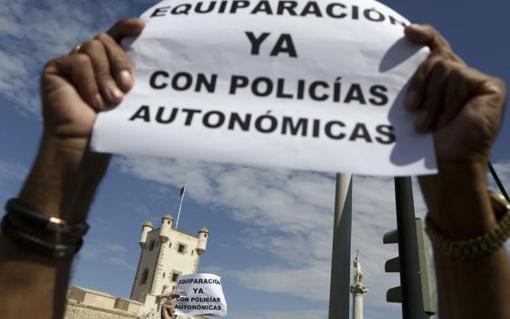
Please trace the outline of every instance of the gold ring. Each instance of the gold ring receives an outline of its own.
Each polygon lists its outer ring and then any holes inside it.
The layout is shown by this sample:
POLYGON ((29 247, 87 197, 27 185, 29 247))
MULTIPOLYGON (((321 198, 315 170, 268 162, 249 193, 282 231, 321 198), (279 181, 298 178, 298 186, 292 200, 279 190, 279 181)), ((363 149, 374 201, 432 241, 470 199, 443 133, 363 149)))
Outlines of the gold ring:
POLYGON ((80 43, 79 43, 72 49, 71 54, 75 54, 79 53, 79 51, 81 48, 82 44, 80 43))

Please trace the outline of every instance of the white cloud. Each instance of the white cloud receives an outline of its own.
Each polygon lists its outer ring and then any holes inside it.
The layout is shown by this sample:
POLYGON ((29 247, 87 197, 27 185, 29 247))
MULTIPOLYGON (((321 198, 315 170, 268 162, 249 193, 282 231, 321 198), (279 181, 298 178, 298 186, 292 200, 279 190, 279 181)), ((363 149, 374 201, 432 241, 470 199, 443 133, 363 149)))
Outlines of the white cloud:
POLYGON ((98 250, 93 247, 92 246, 92 245, 85 243, 83 247, 80 251, 78 255, 78 260, 79 262, 81 258, 82 259, 89 261, 93 261, 98 259, 99 255, 99 254, 98 250))
POLYGON ((128 250, 125 246, 115 243, 105 243, 97 241, 86 241, 83 248, 78 255, 78 261, 83 258, 83 261, 94 262, 99 262, 120 267, 128 268, 131 272, 135 270, 135 265, 128 262, 126 258, 127 256, 128 250))
MULTIPOLYGON (((226 212, 233 218, 261 231, 275 232, 277 236, 270 238, 262 238, 246 243, 256 248, 275 247, 286 245, 286 237, 291 236, 294 245, 304 245, 310 248, 311 260, 328 258, 329 247, 324 248, 323 243, 331 234, 334 181, 332 177, 315 173, 280 170, 270 170, 187 161, 165 160, 150 158, 132 158, 118 161, 117 165, 121 171, 132 174, 140 178, 174 186, 176 188, 186 184, 189 190, 188 196, 199 203, 227 208, 226 212), (309 241, 308 236, 315 236, 316 240, 309 241), (318 229, 326 230, 319 233, 313 233, 318 229)), ((285 251, 279 249, 278 257, 283 259, 296 258, 304 259, 300 256, 295 256, 292 249, 285 251)))
POLYGON ((329 287, 330 271, 329 263, 324 261, 318 261, 311 265, 304 267, 298 264, 301 267, 295 269, 278 266, 247 269, 233 273, 234 277, 242 284, 251 289, 274 293, 283 293, 311 300, 326 301, 329 297, 329 287))
POLYGON ((17 1, 4 1, 0 7, 0 69, 2 73, 0 80, 0 91, 3 97, 9 100, 14 107, 23 114, 39 114, 38 90, 39 80, 39 74, 46 62, 50 59, 67 53, 78 43, 83 41, 106 29, 121 16, 129 16, 134 4, 139 3, 151 4, 146 1, 139 0, 135 1, 116 0, 102 1, 38 1, 21 0, 17 1))
POLYGON ((106 245, 105 243, 105 247, 112 252, 119 253, 127 253, 128 251, 128 249, 122 245, 118 244, 111 243, 107 243, 106 245))
POLYGON ((108 257, 106 261, 108 264, 112 265, 126 268, 131 271, 133 271, 135 270, 135 266, 126 261, 124 258, 123 258, 115 256, 111 257, 108 257))

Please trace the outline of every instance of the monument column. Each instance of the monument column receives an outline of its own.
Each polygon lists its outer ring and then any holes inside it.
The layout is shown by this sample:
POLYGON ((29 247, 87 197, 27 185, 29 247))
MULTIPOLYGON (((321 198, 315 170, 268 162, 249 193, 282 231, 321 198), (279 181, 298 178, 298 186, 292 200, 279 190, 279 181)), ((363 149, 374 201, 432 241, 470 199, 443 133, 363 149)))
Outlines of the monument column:
POLYGON ((363 319, 363 295, 369 291, 362 281, 363 276, 362 275, 361 265, 359 261, 359 255, 356 255, 354 262, 354 275, 353 284, 351 287, 351 291, 353 298, 353 314, 352 319, 363 319))

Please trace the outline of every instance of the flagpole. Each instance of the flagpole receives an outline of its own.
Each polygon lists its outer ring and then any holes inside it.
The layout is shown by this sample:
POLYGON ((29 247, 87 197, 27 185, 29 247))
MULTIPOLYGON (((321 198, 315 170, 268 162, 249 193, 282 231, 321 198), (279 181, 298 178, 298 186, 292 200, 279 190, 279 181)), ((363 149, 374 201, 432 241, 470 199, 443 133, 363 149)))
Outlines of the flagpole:
POLYGON ((186 191, 186 189, 184 185, 181 189, 180 199, 179 210, 178 208, 178 213, 176 221, 175 228, 176 229, 178 228, 179 220, 182 208, 183 201, 186 191))

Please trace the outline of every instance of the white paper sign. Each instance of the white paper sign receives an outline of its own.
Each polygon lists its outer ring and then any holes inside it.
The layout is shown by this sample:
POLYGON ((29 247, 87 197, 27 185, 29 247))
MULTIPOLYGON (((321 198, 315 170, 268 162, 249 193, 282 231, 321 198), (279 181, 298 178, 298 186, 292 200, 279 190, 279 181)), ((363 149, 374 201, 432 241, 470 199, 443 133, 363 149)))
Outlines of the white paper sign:
POLYGON ((202 273, 196 274, 184 275, 179 276, 177 285, 175 291, 179 296, 175 302, 175 311, 177 315, 188 315, 227 316, 227 304, 223 293, 220 276, 214 274, 202 273))
POLYGON ((136 85, 118 108, 100 114, 94 129, 92 146, 96 151, 130 154, 142 154, 244 164, 265 165, 310 170, 393 176, 427 174, 434 173, 436 165, 431 135, 420 135, 414 131, 412 116, 401 107, 405 87, 417 67, 428 53, 428 49, 416 46, 403 38, 404 25, 410 23, 393 10, 373 0, 309 1, 218 1, 170 0, 157 4, 142 15, 147 24, 141 36, 127 47, 136 67, 136 85))

